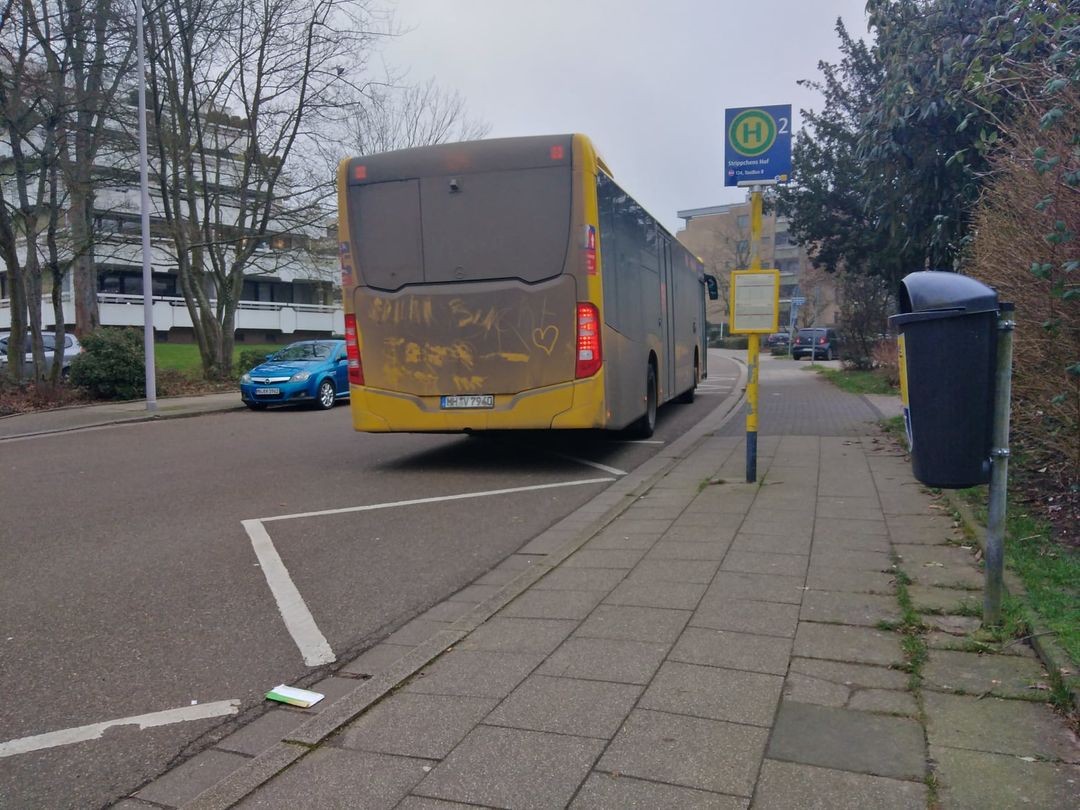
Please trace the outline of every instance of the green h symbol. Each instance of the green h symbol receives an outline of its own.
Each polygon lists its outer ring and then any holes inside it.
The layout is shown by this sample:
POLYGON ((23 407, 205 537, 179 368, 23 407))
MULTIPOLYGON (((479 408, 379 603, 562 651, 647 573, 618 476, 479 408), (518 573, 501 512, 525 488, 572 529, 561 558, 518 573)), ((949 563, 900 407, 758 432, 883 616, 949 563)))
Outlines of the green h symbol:
POLYGON ((742 126, 741 141, 748 144, 752 142, 760 143, 764 138, 763 127, 763 123, 760 118, 756 118, 752 121, 743 121, 742 126), (753 135, 753 141, 750 140, 753 135))

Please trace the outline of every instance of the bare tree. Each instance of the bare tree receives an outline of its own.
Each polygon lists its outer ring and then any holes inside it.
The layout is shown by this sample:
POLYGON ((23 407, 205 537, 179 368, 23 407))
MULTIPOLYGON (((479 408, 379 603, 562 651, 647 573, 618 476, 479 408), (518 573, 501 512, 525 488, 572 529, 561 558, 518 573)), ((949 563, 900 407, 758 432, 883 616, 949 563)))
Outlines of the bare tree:
POLYGON ((375 41, 389 33, 388 21, 368 3, 355 0, 246 0, 222 3, 205 0, 166 0, 147 27, 151 60, 158 216, 166 225, 174 247, 180 288, 189 312, 207 376, 215 379, 230 374, 237 310, 245 275, 273 271, 278 259, 264 250, 268 235, 285 232, 300 233, 326 216, 319 203, 331 194, 333 177, 304 158, 319 153, 320 134, 335 125, 363 87, 365 62, 375 41))
POLYGON ((402 87, 396 86, 388 79, 384 84, 370 86, 366 99, 360 102, 350 116, 349 139, 355 154, 374 154, 398 149, 456 141, 474 140, 485 137, 490 131, 490 124, 469 117, 465 101, 459 92, 440 89, 433 78, 422 84, 402 87))

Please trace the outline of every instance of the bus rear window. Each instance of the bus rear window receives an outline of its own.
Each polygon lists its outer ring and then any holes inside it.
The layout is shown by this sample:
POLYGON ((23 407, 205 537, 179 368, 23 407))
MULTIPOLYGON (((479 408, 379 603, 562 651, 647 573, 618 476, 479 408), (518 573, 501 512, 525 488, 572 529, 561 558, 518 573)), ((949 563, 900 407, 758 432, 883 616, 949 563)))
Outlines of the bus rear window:
POLYGON ((360 199, 350 223, 359 253, 358 262, 364 284, 384 289, 397 289, 406 284, 513 278, 534 282, 558 276, 564 268, 570 235, 571 195, 571 169, 564 165, 555 167, 427 177, 419 180, 355 186, 348 192, 360 199))

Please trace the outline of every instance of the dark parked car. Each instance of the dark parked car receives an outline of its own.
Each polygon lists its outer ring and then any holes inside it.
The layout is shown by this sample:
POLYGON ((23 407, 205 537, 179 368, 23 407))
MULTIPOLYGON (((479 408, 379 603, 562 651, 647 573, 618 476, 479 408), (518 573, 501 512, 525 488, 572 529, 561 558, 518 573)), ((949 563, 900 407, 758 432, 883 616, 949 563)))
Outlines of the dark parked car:
POLYGON ((805 356, 809 356, 813 359, 831 360, 838 355, 840 340, 835 329, 828 328, 805 328, 799 330, 792 346, 792 357, 797 360, 805 356))
POLYGON ((322 409, 330 409, 338 399, 349 397, 346 345, 344 340, 313 340, 294 343, 267 357, 266 361, 242 375, 240 382, 242 399, 249 409, 260 410, 271 404, 293 404, 308 403, 322 409))
POLYGON ((790 335, 785 332, 779 332, 768 335, 765 342, 767 347, 771 348, 776 347, 787 347, 790 342, 790 335))

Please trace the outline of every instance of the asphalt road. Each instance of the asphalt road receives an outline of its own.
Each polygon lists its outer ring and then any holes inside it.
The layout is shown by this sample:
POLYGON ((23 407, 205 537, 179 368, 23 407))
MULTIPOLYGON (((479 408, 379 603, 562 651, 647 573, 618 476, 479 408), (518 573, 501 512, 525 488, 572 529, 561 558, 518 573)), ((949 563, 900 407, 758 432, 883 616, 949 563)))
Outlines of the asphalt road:
POLYGON ((0 807, 94 807, 110 804, 206 744, 209 737, 260 714, 268 688, 320 678, 493 567, 539 533, 601 492, 609 483, 575 483, 612 476, 604 467, 630 471, 707 414, 736 383, 734 363, 716 358, 696 403, 661 408, 654 444, 628 443, 605 433, 535 433, 488 436, 363 435, 352 432, 348 409, 235 412, 87 430, 0 443, 0 684, 0 807), (336 661, 320 665, 308 664, 285 623, 243 522, 259 519, 336 661), (213 711, 219 704, 232 713, 144 728, 129 724, 97 730, 85 726, 163 712, 213 711), (553 484, 565 486, 474 498, 401 504, 405 501, 553 484), (11 742, 51 733, 49 747, 13 754, 11 742), (271 521, 270 517, 376 505, 384 508, 271 521))

